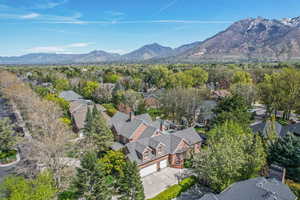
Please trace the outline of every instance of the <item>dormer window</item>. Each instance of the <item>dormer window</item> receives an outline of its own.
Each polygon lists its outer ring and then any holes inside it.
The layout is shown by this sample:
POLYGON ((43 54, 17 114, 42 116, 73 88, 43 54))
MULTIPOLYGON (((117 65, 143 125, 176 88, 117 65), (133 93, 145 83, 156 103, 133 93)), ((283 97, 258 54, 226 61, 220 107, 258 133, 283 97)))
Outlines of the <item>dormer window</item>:
POLYGON ((163 153, 163 146, 161 145, 159 146, 158 146, 157 150, 157 154, 160 155, 163 153))
POLYGON ((145 160, 149 159, 149 154, 150 154, 149 150, 145 150, 147 151, 144 151, 143 156, 144 161, 145 160))

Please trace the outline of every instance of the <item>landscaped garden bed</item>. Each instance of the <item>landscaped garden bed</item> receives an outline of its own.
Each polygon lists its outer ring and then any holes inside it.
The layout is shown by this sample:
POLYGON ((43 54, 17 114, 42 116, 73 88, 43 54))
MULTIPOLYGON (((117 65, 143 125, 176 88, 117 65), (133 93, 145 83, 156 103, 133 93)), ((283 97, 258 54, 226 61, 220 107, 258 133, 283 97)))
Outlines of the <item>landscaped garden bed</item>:
POLYGON ((17 151, 15 150, 11 150, 9 151, 0 153, 0 165, 5 165, 16 161, 17 159, 17 151))

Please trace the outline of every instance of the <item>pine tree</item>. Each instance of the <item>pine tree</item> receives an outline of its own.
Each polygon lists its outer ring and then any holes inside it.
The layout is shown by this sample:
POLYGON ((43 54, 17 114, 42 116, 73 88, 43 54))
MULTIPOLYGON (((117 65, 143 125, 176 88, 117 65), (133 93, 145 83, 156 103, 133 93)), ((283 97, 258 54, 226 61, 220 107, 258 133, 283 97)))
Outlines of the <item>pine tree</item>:
POLYGON ((16 143, 16 137, 12 134, 14 133, 13 128, 10 123, 9 119, 5 119, 7 118, 0 120, 0 153, 3 152, 11 150, 16 143))
POLYGON ((113 142, 114 138, 112 132, 108 126, 107 127, 106 121, 100 112, 97 110, 96 106, 94 106, 92 114, 92 119, 90 123, 90 128, 88 134, 87 132, 88 141, 89 143, 93 144, 94 148, 96 148, 97 151, 102 152, 106 152, 113 142))
POLYGON ((288 133, 285 137, 281 138, 278 139, 274 144, 270 146, 268 154, 268 162, 271 164, 276 164, 286 168, 287 170, 287 176, 296 181, 300 181, 300 138, 290 133, 288 133))
POLYGON ((91 125, 93 117, 91 111, 89 107, 87 109, 86 118, 85 122, 84 131, 86 134, 86 135, 90 132, 91 128, 91 125))
POLYGON ((82 197, 87 200, 111 200, 112 197, 109 185, 101 166, 98 161, 96 153, 90 152, 89 152, 82 158, 81 163, 81 167, 77 169, 77 175, 74 182, 74 185, 76 189, 79 196, 82 197))
POLYGON ((140 176, 138 168, 136 164, 129 161, 127 161, 124 171, 124 178, 123 176, 120 182, 120 189, 121 197, 118 199, 123 200, 143 200, 145 199, 143 185, 140 176))

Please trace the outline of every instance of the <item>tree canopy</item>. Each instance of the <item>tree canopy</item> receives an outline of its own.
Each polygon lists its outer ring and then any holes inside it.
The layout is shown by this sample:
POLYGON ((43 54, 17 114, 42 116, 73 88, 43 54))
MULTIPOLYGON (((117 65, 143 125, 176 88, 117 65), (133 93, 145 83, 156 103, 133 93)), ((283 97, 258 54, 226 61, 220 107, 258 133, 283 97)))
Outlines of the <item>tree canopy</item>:
POLYGON ((216 127, 209 132, 209 138, 207 146, 200 153, 195 155, 193 167, 195 172, 199 179, 209 184, 212 189, 219 192, 223 190, 235 182, 257 176, 262 167, 265 165, 265 151, 260 137, 253 135, 250 131, 245 129, 237 123, 232 121, 228 121, 223 124, 216 127))

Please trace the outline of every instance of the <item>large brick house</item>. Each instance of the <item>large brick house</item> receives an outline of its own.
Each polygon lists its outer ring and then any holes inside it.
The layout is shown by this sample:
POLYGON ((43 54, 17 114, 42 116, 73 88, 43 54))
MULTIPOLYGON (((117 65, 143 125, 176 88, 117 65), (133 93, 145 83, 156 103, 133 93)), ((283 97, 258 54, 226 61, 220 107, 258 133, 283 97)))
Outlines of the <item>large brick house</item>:
POLYGON ((142 177, 148 175, 166 167, 183 168, 184 160, 190 153, 199 152, 203 140, 193 128, 190 128, 174 132, 169 132, 167 127, 163 120, 152 121, 151 117, 147 114, 135 116, 132 114, 127 115, 118 111, 112 118, 112 129, 115 135, 116 142, 113 146, 113 149, 123 149, 129 160, 136 162, 140 169, 140 173, 142 177))

